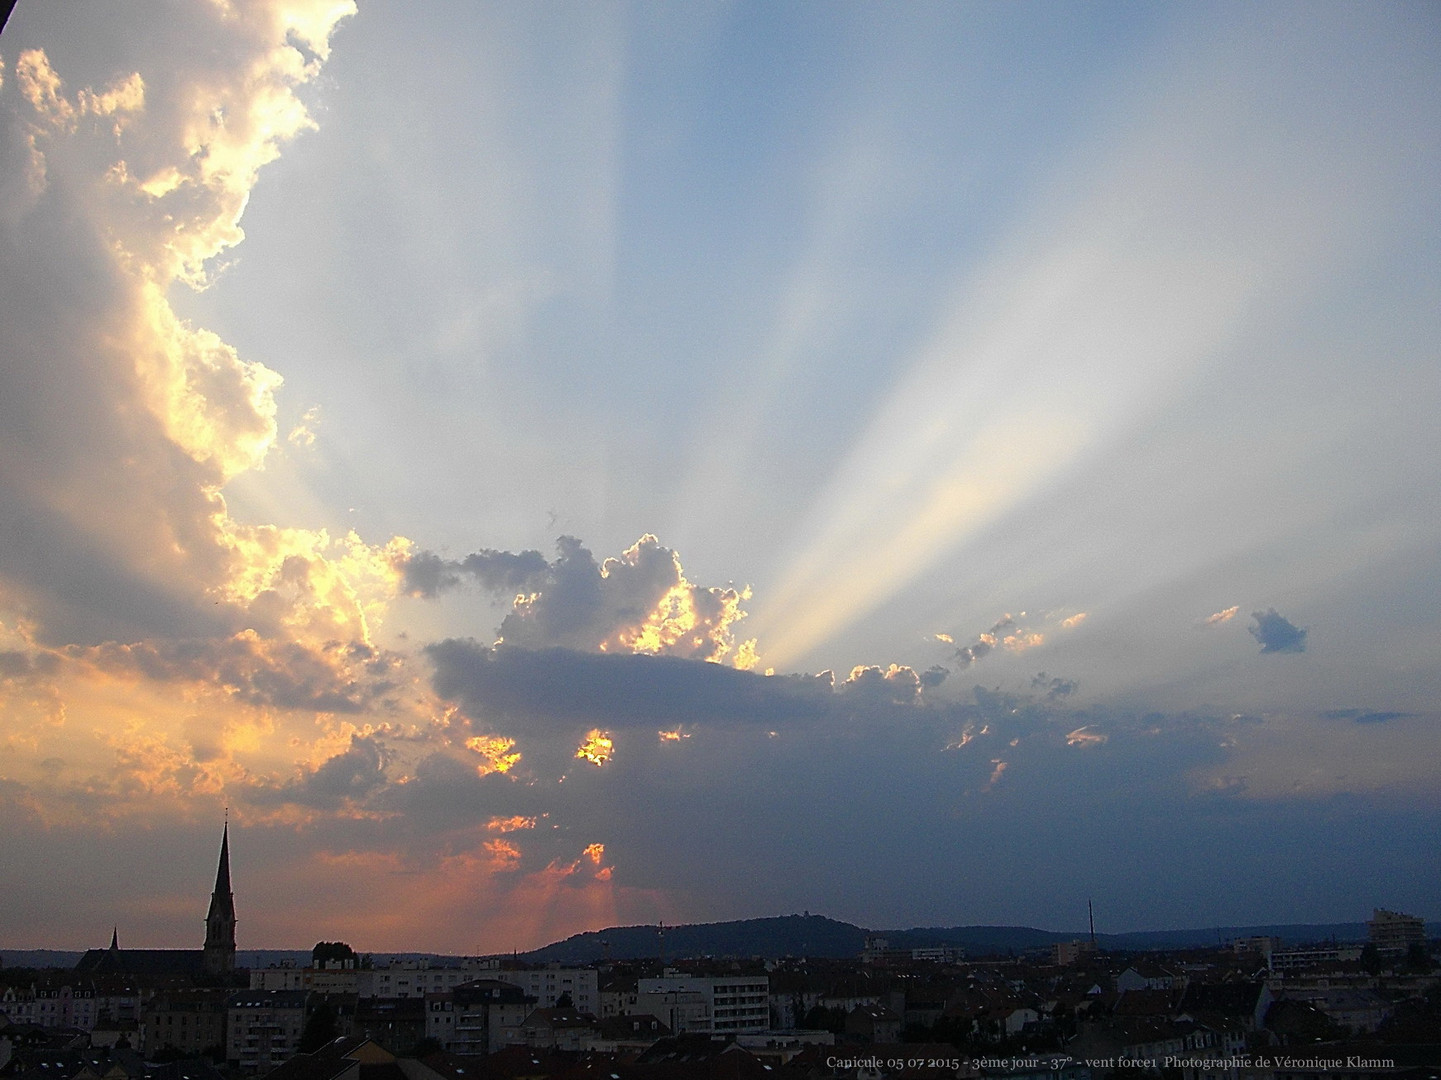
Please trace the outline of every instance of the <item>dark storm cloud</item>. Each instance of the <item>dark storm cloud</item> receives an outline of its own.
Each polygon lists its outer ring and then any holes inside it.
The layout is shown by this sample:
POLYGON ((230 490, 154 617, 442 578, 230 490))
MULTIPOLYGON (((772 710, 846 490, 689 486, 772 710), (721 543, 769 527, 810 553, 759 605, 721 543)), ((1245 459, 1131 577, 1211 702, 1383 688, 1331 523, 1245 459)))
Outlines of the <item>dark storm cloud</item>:
POLYGON ((1257 624, 1248 630, 1260 644, 1262 653, 1299 653, 1304 651, 1308 630, 1297 627, 1272 608, 1263 612, 1257 611, 1251 614, 1257 624))
POLYGON ((433 686, 440 696, 459 703, 475 717, 535 724, 595 724, 618 727, 643 725, 672 726, 678 721, 741 723, 751 725, 773 725, 788 720, 824 716, 834 695, 829 676, 764 676, 712 663, 663 656, 598 654, 559 648, 530 650, 506 645, 491 649, 472 640, 448 639, 426 647, 425 652, 434 666, 433 686))

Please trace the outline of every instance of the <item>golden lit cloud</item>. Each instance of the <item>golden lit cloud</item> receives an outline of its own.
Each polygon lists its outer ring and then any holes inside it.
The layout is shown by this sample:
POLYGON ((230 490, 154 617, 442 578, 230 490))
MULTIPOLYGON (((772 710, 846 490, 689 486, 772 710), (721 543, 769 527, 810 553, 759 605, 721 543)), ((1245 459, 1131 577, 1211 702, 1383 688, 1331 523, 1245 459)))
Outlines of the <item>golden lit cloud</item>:
POLYGON ((537 818, 517 815, 506 817, 497 817, 490 819, 486 826, 488 831, 506 833, 535 828, 537 818))
POLYGON ((466 747, 480 756, 484 760, 476 768, 480 775, 508 772, 522 757, 521 753, 512 749, 516 744, 514 739, 500 736, 478 736, 465 740, 466 747))
POLYGON ((1020 652, 1043 644, 1045 640, 1044 634, 1028 631, 1005 636, 1001 643, 1002 647, 1010 651, 1020 652))
POLYGON ((503 839, 494 839, 485 842, 483 848, 490 854, 494 868, 498 870, 512 870, 519 866, 522 856, 520 849, 511 843, 503 839))
POLYGON ((1063 629, 1073 629, 1081 624, 1088 617, 1088 613, 1084 612, 1080 612, 1062 620, 1060 624, 1063 629))
POLYGON ((748 589, 698 586, 685 577, 678 553, 661 545, 654 535, 645 534, 619 556, 600 562, 572 536, 559 538, 560 558, 549 564, 537 553, 477 552, 460 561, 444 561, 430 552, 411 555, 402 587, 418 595, 433 595, 460 582, 466 576, 494 589, 509 585, 514 596, 512 609, 500 627, 499 638, 507 644, 529 648, 562 647, 586 651, 661 655, 732 664, 746 670, 759 663, 755 640, 736 642, 734 626, 747 615, 741 606, 751 595, 748 589))
POLYGON ((1235 605, 1230 607, 1216 612, 1198 621, 1201 626, 1209 626, 1218 625, 1227 622, 1236 616, 1239 611, 1239 605, 1235 605))
POLYGON ((1108 741, 1108 736, 1093 730, 1088 724, 1070 732, 1066 738, 1067 745, 1084 747, 1101 745, 1108 741))
POLYGON ((597 729, 591 729, 587 734, 575 753, 576 758, 587 760, 599 766, 603 765, 611 758, 613 751, 613 742, 609 734, 597 729))
POLYGON ((343 640, 370 644, 372 627, 380 621, 398 587, 404 555, 412 545, 399 536, 383 546, 368 545, 353 532, 332 540, 329 531, 242 525, 226 517, 219 522, 230 557, 229 578, 214 593, 243 607, 270 627, 281 627, 296 637, 312 641, 343 640))
POLYGON ((583 850, 583 855, 591 859, 598 866, 604 858, 605 848, 604 844, 597 842, 587 845, 583 850))

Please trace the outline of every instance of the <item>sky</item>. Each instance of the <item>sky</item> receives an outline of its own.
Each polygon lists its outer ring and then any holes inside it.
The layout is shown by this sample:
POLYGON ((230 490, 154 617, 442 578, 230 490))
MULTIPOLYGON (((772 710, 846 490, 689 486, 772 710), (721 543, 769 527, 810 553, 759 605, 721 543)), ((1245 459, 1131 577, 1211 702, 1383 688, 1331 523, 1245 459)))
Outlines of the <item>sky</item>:
POLYGON ((811 911, 875 928, 1007 923, 1079 931, 1092 899, 1099 931, 1365 920, 1376 906, 1441 919, 1441 10, 1428 4, 398 3, 387 0, 19 0, 0 46, 0 946, 67 948, 198 946, 227 811, 241 948, 299 948, 334 939, 371 951, 506 952, 608 925, 710 921, 811 911))

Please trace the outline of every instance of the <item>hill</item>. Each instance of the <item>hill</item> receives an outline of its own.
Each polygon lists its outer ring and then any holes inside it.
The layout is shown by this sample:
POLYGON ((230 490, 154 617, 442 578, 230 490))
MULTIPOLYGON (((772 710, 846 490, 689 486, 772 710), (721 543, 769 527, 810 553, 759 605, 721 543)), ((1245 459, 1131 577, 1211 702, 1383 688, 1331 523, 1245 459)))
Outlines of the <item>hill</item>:
MULTIPOLYGON (((704 956, 760 957, 805 956, 836 958, 855 957, 869 935, 885 937, 891 949, 955 946, 971 957, 1017 954, 1087 937, 1086 931, 1058 932, 1023 926, 963 926, 874 931, 818 915, 810 914, 664 927, 664 952, 667 957, 704 956)), ((1203 947, 1251 936, 1279 937, 1285 945, 1330 941, 1363 942, 1368 935, 1365 922, 1326 924, 1284 924, 1214 927, 1097 935, 1097 945, 1109 951, 1139 951, 1203 947)), ((576 935, 520 956, 530 962, 584 964, 603 959, 641 959, 659 957, 663 951, 660 929, 654 925, 612 927, 576 935)), ((1437 935, 1437 924, 1428 924, 1428 935, 1437 935)))

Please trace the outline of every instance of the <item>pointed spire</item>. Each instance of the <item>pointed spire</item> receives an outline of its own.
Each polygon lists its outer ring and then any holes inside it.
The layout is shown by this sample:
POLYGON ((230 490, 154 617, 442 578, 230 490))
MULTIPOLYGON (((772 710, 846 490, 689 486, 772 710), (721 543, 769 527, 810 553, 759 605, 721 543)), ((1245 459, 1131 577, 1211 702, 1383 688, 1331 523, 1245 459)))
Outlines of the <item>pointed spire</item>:
POLYGON ((112 940, 109 947, 110 951, 118 951, 118 926, 114 926, 112 932, 112 940))
POLYGON ((206 967, 213 975, 233 971, 236 950, 235 941, 236 920, 231 882, 228 842, 228 812, 227 808, 215 886, 206 920, 206 935, 204 948, 206 967))
POLYGON ((222 896, 228 896, 232 893, 228 847, 228 807, 224 827, 214 892, 222 896))

